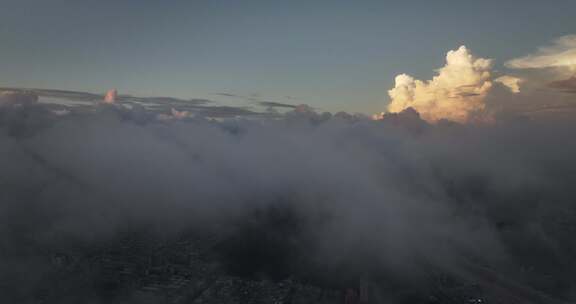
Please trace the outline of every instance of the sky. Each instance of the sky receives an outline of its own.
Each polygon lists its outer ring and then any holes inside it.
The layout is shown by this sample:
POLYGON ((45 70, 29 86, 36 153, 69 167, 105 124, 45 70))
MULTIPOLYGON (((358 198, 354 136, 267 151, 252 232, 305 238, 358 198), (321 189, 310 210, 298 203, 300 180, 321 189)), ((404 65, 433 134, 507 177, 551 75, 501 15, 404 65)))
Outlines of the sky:
MULTIPOLYGON (((339 286, 380 291, 389 304, 431 300, 429 291, 448 299, 441 282, 465 282, 447 287, 462 295, 462 301, 495 302, 479 296, 483 292, 525 303, 576 303, 576 237, 576 141, 576 1, 430 1, 298 1, 0 0, 0 281, 0 303, 153 303, 139 298, 155 274, 128 284, 108 284, 109 265, 102 262, 120 241, 134 244, 141 261, 172 250, 171 242, 193 241, 193 257, 201 266, 200 276, 186 276, 185 281, 214 291, 224 284, 229 291, 250 290, 231 268, 249 269, 250 287, 277 281, 290 299, 295 287, 339 286)), ((125 271, 112 273, 111 279, 125 277, 125 271)))
MULTIPOLYGON (((557 38, 574 33, 576 26, 576 2, 570 1, 249 1, 160 1, 138 0, 109 1, 65 0, 0 0, 0 86, 8 86, 76 90, 102 93, 111 88, 116 88, 122 93, 144 96, 157 95, 191 98, 225 99, 217 93, 229 93, 288 103, 306 103, 321 111, 341 111, 371 113, 383 111, 391 100, 388 90, 394 87, 395 75, 407 73, 419 79, 429 79, 444 65, 446 53, 464 44, 476 56, 493 59, 494 70, 506 72, 505 62, 530 53, 557 38)), ((225 102, 240 102, 230 99, 225 102)))

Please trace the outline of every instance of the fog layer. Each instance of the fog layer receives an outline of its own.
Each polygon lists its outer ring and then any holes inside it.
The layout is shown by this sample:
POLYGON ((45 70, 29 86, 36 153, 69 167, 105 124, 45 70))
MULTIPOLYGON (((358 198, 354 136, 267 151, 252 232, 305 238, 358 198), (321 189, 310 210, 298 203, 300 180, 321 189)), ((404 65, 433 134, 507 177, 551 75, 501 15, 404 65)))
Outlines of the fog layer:
MULTIPOLYGON (((285 234, 285 248, 306 256, 307 263, 326 269, 336 265, 357 265, 359 273, 375 267, 400 276, 418 276, 424 264, 450 272, 465 272, 463 265, 467 260, 478 259, 513 276, 522 266, 529 265, 562 281, 576 269, 570 259, 576 247, 569 234, 574 228, 576 166, 575 121, 556 122, 509 118, 482 125, 465 125, 442 122, 430 126, 412 110, 386 116, 382 121, 354 120, 292 111, 280 119, 252 121, 239 119, 218 121, 201 118, 160 121, 141 113, 106 105, 88 112, 57 115, 42 105, 23 105, 0 108, 0 280, 19 287, 23 293, 42 277, 43 254, 67 240, 85 243, 100 242, 126 230, 145 230, 165 236, 192 229, 224 237, 235 234, 239 224, 262 210, 289 210, 297 220, 290 226, 300 232, 285 234)), ((552 292, 569 293, 569 284, 552 292)))

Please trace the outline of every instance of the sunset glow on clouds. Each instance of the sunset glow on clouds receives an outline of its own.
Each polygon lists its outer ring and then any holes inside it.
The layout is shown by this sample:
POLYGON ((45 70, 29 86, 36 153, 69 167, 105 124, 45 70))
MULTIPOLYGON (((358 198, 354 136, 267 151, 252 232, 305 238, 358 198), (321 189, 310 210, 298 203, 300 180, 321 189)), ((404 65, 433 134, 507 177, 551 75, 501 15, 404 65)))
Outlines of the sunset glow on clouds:
POLYGON ((0 284, 0 304, 43 304, 282 303, 289 304, 460 303, 576 303, 576 140, 576 1, 178 1, 0 0, 0 284))
MULTIPOLYGON (((551 46, 542 47, 532 54, 507 61, 505 67, 516 70, 516 75, 503 75, 493 70, 492 60, 474 56, 469 49, 464 46, 448 52, 446 58, 446 63, 431 80, 419 80, 407 74, 401 74, 395 77, 395 86, 387 92, 391 100, 387 108, 389 113, 398 113, 408 108, 412 108, 419 112, 422 118, 429 122, 436 122, 440 120, 446 120, 463 123, 471 121, 491 121, 490 117, 494 114, 494 109, 488 109, 487 97, 497 84, 508 89, 510 93, 517 94, 522 92, 526 89, 525 95, 536 94, 534 89, 553 89, 565 92, 576 92, 576 86, 574 81, 576 73, 576 35, 570 35, 557 38, 551 46), (528 69, 532 70, 531 74, 522 72, 528 69)), ((509 101, 506 97, 499 96, 496 100, 500 109, 507 106, 509 101)), ((526 106, 536 108, 541 107, 543 101, 533 101, 526 106)), ((374 115, 374 119, 381 119, 382 115, 374 115)))
POLYGON ((418 80, 406 74, 396 75, 394 88, 388 91, 391 101, 388 107, 389 112, 396 113, 411 107, 418 111, 425 120, 432 122, 444 119, 460 122, 468 121, 473 113, 483 110, 485 106, 484 100, 492 86, 491 77, 491 60, 473 56, 464 45, 456 50, 448 51, 446 58, 446 65, 438 70, 438 75, 427 81, 418 80))
POLYGON ((554 40, 553 45, 539 48, 537 52, 529 55, 510 60, 505 64, 508 68, 520 70, 527 70, 547 72, 545 86, 552 89, 560 90, 564 92, 572 92, 576 91, 576 83, 574 80, 576 76, 576 35, 567 35, 554 40))
POLYGON ((560 69, 571 73, 576 72, 576 35, 566 35, 555 40, 552 46, 542 47, 536 53, 510 60, 506 64, 507 67, 515 69, 538 69, 549 68, 560 69))
POLYGON ((512 92, 515 93, 519 93, 520 91, 520 84, 525 81, 522 78, 506 75, 498 77, 494 80, 499 83, 500 83, 506 87, 512 92))

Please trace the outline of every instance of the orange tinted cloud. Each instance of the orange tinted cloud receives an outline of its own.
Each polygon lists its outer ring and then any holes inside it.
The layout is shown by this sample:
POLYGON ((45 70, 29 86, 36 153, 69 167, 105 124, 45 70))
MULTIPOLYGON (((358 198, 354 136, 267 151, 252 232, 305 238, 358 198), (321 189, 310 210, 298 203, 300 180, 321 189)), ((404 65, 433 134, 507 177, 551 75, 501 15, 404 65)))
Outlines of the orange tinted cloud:
POLYGON ((473 56, 464 45, 456 50, 449 51, 446 56, 446 65, 438 70, 438 74, 431 80, 426 81, 418 80, 406 74, 401 74, 395 77, 395 87, 388 91, 391 101, 388 107, 388 112, 397 113, 410 107, 418 111, 423 119, 433 122, 443 119, 460 122, 468 121, 473 113, 481 111, 485 108, 485 99, 487 94, 492 86, 491 77, 491 60, 473 56))

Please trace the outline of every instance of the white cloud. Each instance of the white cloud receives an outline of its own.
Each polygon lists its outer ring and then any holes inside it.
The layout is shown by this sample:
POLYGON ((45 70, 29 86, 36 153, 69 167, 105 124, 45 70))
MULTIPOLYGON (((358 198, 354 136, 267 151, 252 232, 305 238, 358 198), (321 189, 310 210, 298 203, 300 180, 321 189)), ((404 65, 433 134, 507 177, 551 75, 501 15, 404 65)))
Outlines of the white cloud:
POLYGON ((395 87, 388 91, 391 101, 388 107, 389 112, 397 113, 407 108, 412 107, 420 113, 423 119, 433 122, 443 119, 461 122, 469 121, 473 113, 481 111, 485 108, 485 98, 492 85, 490 72, 492 60, 474 57, 464 45, 456 50, 448 51, 446 58, 446 65, 438 70, 438 75, 427 81, 418 80, 406 74, 401 74, 395 77, 395 87))
POLYGON ((524 80, 520 78, 508 75, 504 75, 499 77, 495 79, 495 83, 496 82, 500 83, 508 88, 511 92, 516 93, 520 93, 520 85, 524 80))
POLYGON ((576 35, 568 35, 556 39, 551 46, 543 47, 533 54, 511 60, 506 63, 506 67, 517 69, 536 69, 549 68, 562 69, 570 72, 571 73, 576 72, 576 35))

